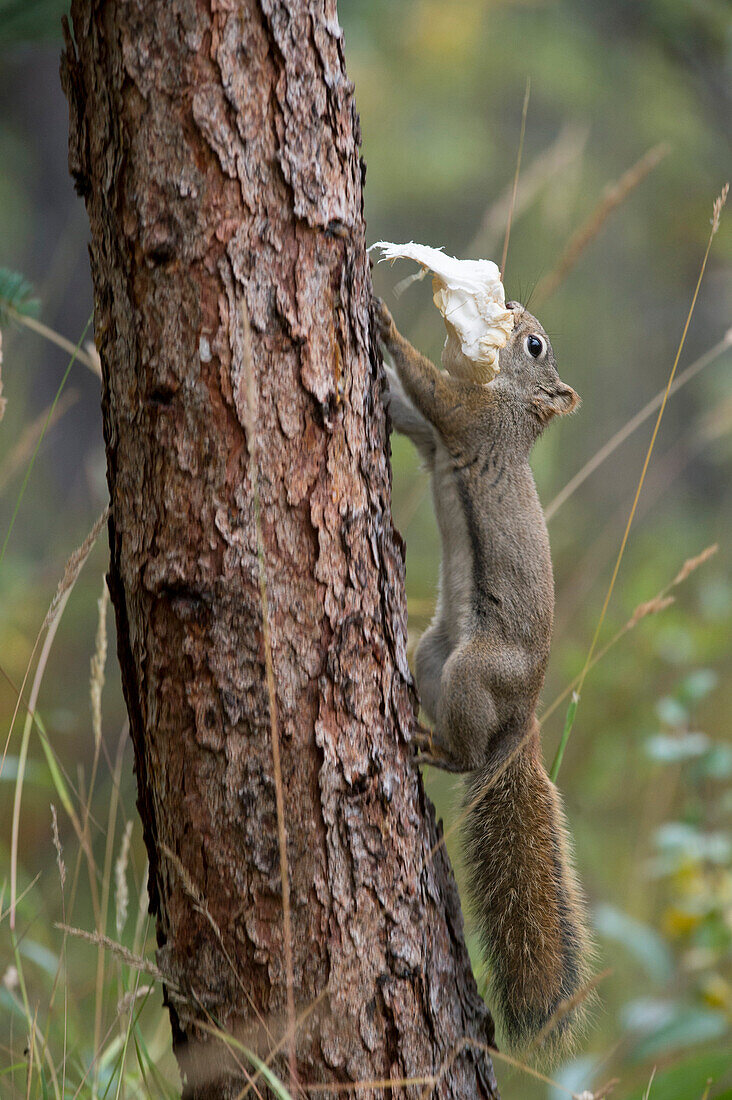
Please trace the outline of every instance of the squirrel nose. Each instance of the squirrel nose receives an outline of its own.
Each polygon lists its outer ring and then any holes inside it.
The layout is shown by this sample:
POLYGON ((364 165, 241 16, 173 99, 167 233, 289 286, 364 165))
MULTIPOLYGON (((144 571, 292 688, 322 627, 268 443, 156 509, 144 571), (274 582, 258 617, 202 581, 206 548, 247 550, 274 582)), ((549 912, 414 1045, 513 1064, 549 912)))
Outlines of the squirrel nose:
POLYGON ((520 303, 513 301, 506 301, 506 308, 510 310, 514 310, 519 308, 520 303))

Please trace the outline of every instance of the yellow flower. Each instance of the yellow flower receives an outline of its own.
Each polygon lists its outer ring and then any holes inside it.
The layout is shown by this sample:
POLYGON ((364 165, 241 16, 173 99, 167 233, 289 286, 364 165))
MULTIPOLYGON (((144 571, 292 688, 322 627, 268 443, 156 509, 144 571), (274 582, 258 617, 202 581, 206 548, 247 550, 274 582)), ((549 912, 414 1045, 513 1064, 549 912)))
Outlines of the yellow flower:
POLYGON ((702 915, 677 906, 670 906, 662 916, 662 926, 665 933, 669 936, 676 938, 688 935, 698 926, 702 915))
POLYGON ((701 988, 701 992, 704 1003, 711 1008, 729 1010, 732 1006, 732 987, 720 974, 714 973, 706 977, 701 988))

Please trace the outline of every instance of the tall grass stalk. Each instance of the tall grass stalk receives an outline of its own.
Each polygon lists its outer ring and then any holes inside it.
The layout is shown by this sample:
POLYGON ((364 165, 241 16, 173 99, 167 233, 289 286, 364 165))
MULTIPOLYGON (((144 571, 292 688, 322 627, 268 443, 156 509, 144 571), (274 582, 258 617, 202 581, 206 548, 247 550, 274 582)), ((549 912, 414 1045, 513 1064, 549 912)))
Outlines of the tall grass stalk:
MULTIPOLYGON (((604 462, 640 427, 644 424, 663 402, 666 390, 662 389, 637 413, 620 428, 588 461, 578 472, 548 504, 545 509, 545 518, 548 523, 557 512, 591 475, 604 462)), ((668 392, 669 397, 674 394, 732 346, 732 327, 716 344, 696 360, 677 377, 668 392)))
MULTIPOLYGON (((585 679, 589 671, 615 585, 655 443, 694 311, 714 237, 718 231, 722 208, 726 201, 730 184, 725 184, 720 196, 714 201, 711 228, 694 292, 686 320, 647 451, 611 578, 598 621, 579 680, 576 691, 578 703, 582 693, 585 679)), ((566 733, 563 738, 562 755, 572 731, 577 705, 573 703, 571 719, 567 724, 566 733)), ((556 782, 562 757, 556 754, 549 776, 556 782)))
POLYGON ((530 77, 527 76, 522 111, 519 142, 513 183, 509 207, 500 266, 500 276, 502 283, 505 278, 505 272, 512 224, 518 187, 524 142, 531 84, 530 77))

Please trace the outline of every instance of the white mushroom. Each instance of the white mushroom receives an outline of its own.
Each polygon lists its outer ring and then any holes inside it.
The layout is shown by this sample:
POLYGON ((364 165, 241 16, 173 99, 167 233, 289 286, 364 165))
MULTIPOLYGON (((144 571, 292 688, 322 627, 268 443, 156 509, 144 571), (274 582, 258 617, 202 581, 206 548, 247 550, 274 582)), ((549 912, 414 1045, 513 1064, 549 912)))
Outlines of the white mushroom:
POLYGON ((463 379, 481 383, 491 381, 499 371, 499 351, 506 344, 514 325, 514 313, 506 307, 504 290, 497 265, 490 260, 460 260, 445 254, 442 250, 411 242, 400 245, 382 241, 371 246, 382 250, 381 260, 412 259, 433 273, 433 301, 442 314, 448 333, 442 353, 442 362, 449 373, 463 379))

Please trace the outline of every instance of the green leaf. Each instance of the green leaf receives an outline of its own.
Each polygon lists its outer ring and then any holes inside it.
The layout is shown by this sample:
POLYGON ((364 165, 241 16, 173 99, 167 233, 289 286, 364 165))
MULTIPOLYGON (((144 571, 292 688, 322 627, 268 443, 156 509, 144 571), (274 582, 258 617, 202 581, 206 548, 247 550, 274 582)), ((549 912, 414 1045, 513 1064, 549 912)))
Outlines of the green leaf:
POLYGON ((719 1039, 728 1033, 728 1025, 724 1013, 694 1006, 665 1002, 648 1002, 648 1009, 643 1012, 643 1002, 635 1002, 626 1007, 625 1018, 630 1030, 646 1030, 646 1034, 641 1036, 631 1055, 632 1061, 641 1062, 655 1059, 664 1054, 712 1040, 719 1039))
POLYGON ((711 743, 706 734, 699 732, 689 732, 676 735, 659 734, 648 739, 645 746, 647 755, 654 760, 665 763, 672 763, 681 762, 701 756, 709 750, 711 743))
MULTIPOLYGON (((650 1100, 701 1100, 705 1093, 707 1080, 711 1077, 714 1083, 727 1076, 732 1068, 732 1060, 722 1044, 721 1051, 715 1048, 677 1061, 656 1073, 650 1093, 650 1100)), ((732 1091, 717 1092, 713 1085, 709 1100, 732 1100, 732 1091)), ((628 1095, 626 1100, 642 1100, 645 1090, 645 1085, 628 1095)), ((627 1094, 623 1093, 623 1100, 627 1094)))
POLYGON ((48 974, 51 978, 55 978, 59 963, 58 957, 51 951, 43 945, 31 940, 26 939, 21 942, 19 949, 20 953, 26 958, 32 961, 48 974))
POLYGON ((660 985, 671 979, 674 968, 674 961, 671 953, 661 936, 651 927, 608 904, 602 904, 595 910, 594 923, 599 933, 622 944, 645 969, 649 977, 660 985))
POLYGON ((665 696, 659 700, 656 706, 656 710, 660 719, 664 724, 673 728, 683 726, 688 722, 688 715, 686 709, 679 700, 670 696, 665 696))
POLYGON ((688 705, 701 701, 712 692, 718 682, 717 673, 710 669, 703 668, 694 671, 687 676, 679 687, 677 694, 682 703, 688 705))
POLYGON ((563 757, 575 719, 578 705, 580 698, 578 692, 574 691, 567 711, 564 728, 558 749, 551 767, 550 776, 552 782, 556 782, 561 765, 563 757))
POLYGON ((732 843, 727 835, 722 831, 704 833, 693 826, 683 822, 667 822, 656 830, 656 843, 662 852, 677 854, 698 861, 707 860, 713 863, 726 864, 732 856, 732 843))
POLYGON ((715 779, 727 779, 732 777, 732 746, 726 745, 715 745, 696 763, 693 774, 715 779))
POLYGON ((573 1095, 580 1094, 589 1087, 593 1080, 596 1071, 597 1059, 589 1056, 583 1056, 559 1068, 554 1075, 556 1084, 551 1086, 548 1091, 548 1100, 566 1100, 568 1092, 573 1095))
MULTIPOLYGON (((0 268, 0 326, 5 325, 12 316, 12 312, 27 316, 33 316, 38 313, 40 306, 39 300, 33 297, 33 287, 21 274, 5 268, 0 268)), ((0 21, 2 21, 2 14, 3 6, 0 2, 0 21)))

